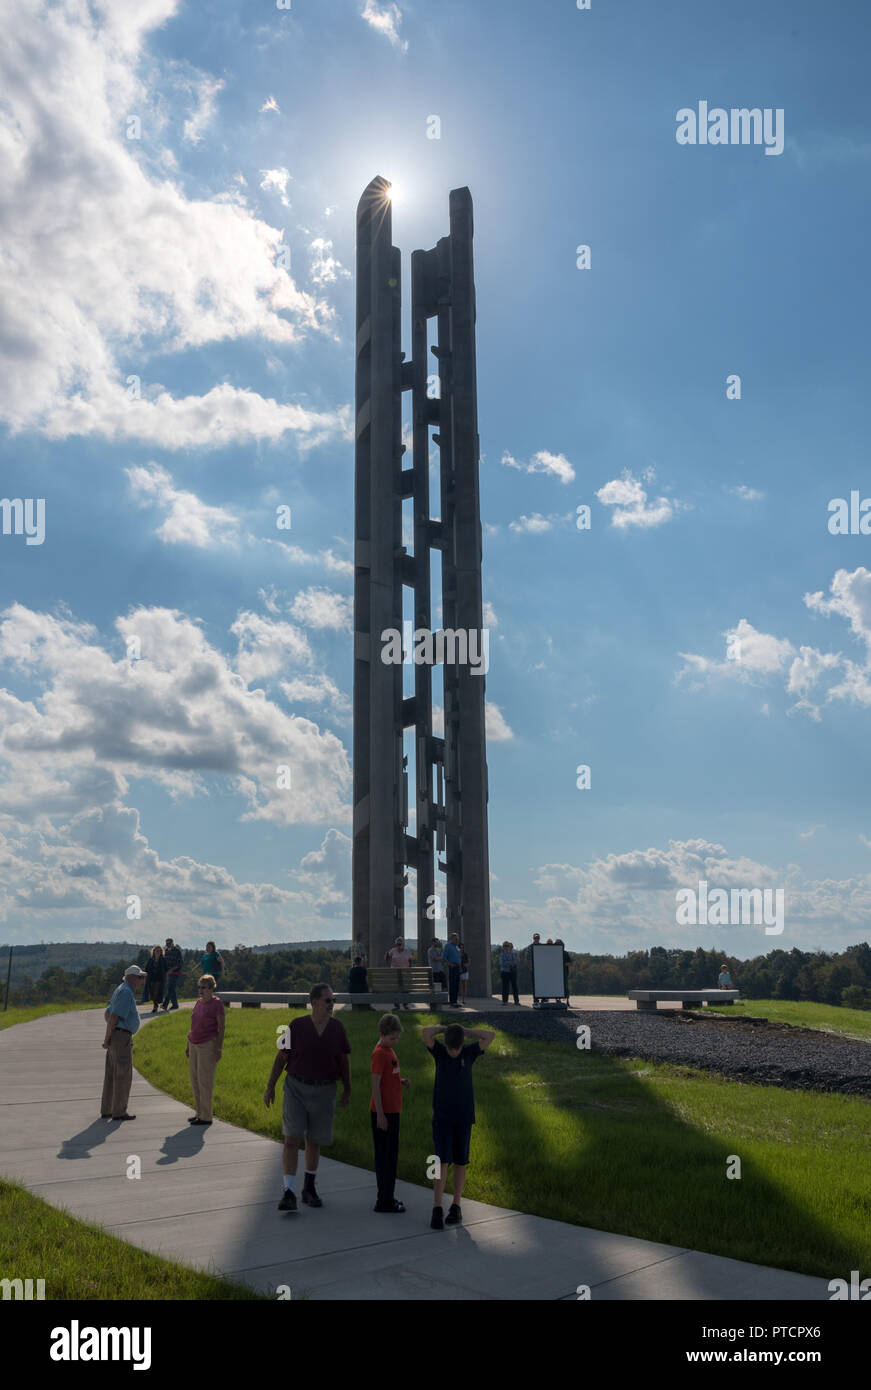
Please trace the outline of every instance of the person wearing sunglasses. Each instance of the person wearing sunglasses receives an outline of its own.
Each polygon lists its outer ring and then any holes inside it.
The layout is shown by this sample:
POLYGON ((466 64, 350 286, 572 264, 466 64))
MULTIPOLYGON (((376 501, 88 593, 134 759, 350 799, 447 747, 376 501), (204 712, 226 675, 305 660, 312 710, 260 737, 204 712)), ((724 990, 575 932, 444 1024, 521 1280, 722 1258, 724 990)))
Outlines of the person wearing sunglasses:
POLYGON ((211 1125, 213 1113, 213 1096, 216 1068, 222 1054, 225 1024, 225 1005, 215 994, 216 982, 214 976, 206 974, 200 977, 197 987, 198 999, 194 1007, 186 1050, 196 1114, 187 1121, 194 1125, 211 1125))

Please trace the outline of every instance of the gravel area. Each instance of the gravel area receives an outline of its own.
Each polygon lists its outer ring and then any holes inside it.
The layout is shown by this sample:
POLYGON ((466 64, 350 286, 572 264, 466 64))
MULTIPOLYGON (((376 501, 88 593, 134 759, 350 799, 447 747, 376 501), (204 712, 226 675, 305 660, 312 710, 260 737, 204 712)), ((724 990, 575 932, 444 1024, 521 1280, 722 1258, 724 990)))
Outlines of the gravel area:
POLYGON ((582 1023, 591 1028, 591 1050, 617 1056, 634 1057, 702 1068, 736 1079, 794 1089, 839 1092, 871 1098, 871 1042, 849 1040, 832 1034, 787 1025, 660 1010, 655 1014, 632 1012, 558 1012, 538 1011, 525 1014, 491 1011, 479 1016, 496 1027, 517 1036, 576 1045, 575 1032, 582 1023))

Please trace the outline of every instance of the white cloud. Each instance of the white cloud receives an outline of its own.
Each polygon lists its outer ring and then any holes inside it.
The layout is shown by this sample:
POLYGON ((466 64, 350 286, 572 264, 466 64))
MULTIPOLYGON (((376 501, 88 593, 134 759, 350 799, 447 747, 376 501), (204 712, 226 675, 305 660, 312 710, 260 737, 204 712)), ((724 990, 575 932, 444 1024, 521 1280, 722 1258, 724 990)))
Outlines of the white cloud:
POLYGON ((286 560, 293 565, 314 566, 325 569, 330 573, 349 577, 353 576, 354 568, 351 562, 338 556, 330 548, 313 553, 306 551, 301 547, 267 537, 267 543, 278 547, 286 560))
POLYGON ((262 113, 273 111, 280 114, 280 108, 274 96, 270 95, 264 102, 260 109, 261 114, 262 113))
POLYGON ((501 462, 506 466, 529 473, 541 472, 556 477, 562 484, 567 484, 575 479, 575 470, 569 461, 561 454, 553 454, 547 451, 541 450, 532 455, 530 462, 526 465, 519 462, 507 451, 503 453, 501 462))
MULTIPOLYGON (((789 641, 756 631, 745 618, 727 632, 727 660, 717 661, 696 654, 680 653, 685 664, 676 679, 691 678, 691 689, 699 689, 703 683, 716 679, 729 678, 752 683, 777 676, 783 678, 786 693, 797 698, 786 712, 792 715, 802 714, 819 723, 824 705, 840 700, 871 709, 871 572, 861 566, 854 571, 838 570, 832 579, 829 598, 820 591, 803 595, 807 609, 826 617, 836 616, 848 621, 853 637, 862 644, 862 661, 856 661, 838 652, 825 652, 805 644, 797 652, 789 641)), ((770 712, 765 704, 763 713, 770 712)))
POLYGON ((745 501, 754 501, 764 499, 765 493, 761 491, 743 484, 733 487, 729 487, 725 490, 731 495, 736 496, 745 501))
POLYGON ((330 629, 338 631, 351 631, 353 600, 336 592, 322 588, 311 587, 297 594, 291 608, 291 615, 304 625, 318 629, 330 629))
POLYGON ((380 6, 372 0, 365 0, 362 17, 374 29, 388 39, 393 46, 404 52, 408 50, 408 43, 400 38, 399 30, 402 19, 402 12, 395 3, 388 3, 380 6))
POLYGON ((827 937, 830 949, 838 949, 864 930, 871 905, 871 874, 844 880, 806 881, 795 863, 779 867, 729 853, 725 846, 698 839, 605 856, 580 867, 563 863, 544 864, 536 873, 535 882, 546 898, 544 904, 512 903, 530 929, 565 936, 577 948, 611 954, 653 945, 692 947, 729 944, 737 955, 763 954, 774 946, 813 948, 827 937), (710 892, 717 888, 783 888, 785 896, 785 933, 778 937, 766 937, 761 926, 678 927, 675 918, 677 888, 698 889, 699 880, 706 880, 710 892))
MULTIPOLYGON (((143 51, 148 32, 176 13, 177 0, 150 0, 133 6, 44 5, 23 0, 6 11, 0 66, 0 174, 6 194, 0 216, 0 293, 5 309, 0 334, 0 416, 13 432, 37 428, 55 439, 75 435, 146 440, 170 449, 336 428, 339 421, 228 386, 177 401, 148 377, 148 355, 176 353, 231 339, 257 338, 288 346, 310 331, 333 330, 330 306, 299 290, 275 258, 283 233, 253 216, 239 190, 209 200, 188 198, 170 176, 176 160, 160 143, 166 122, 159 61, 143 51), (135 399, 126 388, 131 373, 142 380, 142 399, 135 399), (141 139, 127 139, 133 117, 141 121, 141 139), (223 435, 211 432, 217 414, 223 418, 223 435), (147 56, 147 82, 139 74, 147 56)), ((164 86, 179 85, 169 63, 164 86)))
POLYGON ((500 742, 513 740, 515 736, 504 717, 501 707, 489 701, 485 701, 485 713, 486 737, 489 742, 500 742))
POLYGON ((336 829, 329 829, 319 849, 308 853, 301 861, 296 877, 309 891, 309 895, 318 912, 326 916, 346 915, 350 909, 351 860, 352 840, 336 829))
POLYGON ((301 630, 285 622, 274 622, 254 613, 242 611, 229 629, 237 640, 237 653, 234 665, 245 684, 270 678, 286 670, 289 664, 308 666, 314 658, 306 636, 301 630))
POLYGON ((276 193, 279 197, 282 204, 287 207, 292 206, 287 196, 287 185, 292 177, 287 169, 283 167, 273 169, 266 169, 260 170, 261 178, 260 187, 263 191, 276 193))
MULTIPOLYGON (((647 493, 639 480, 634 477, 629 470, 625 470, 620 479, 611 480, 596 492, 596 496, 603 505, 613 507, 611 525, 619 529, 638 527, 646 529, 658 526, 672 519, 678 510, 684 509, 686 505, 663 496, 659 497, 655 503, 649 503, 647 493)), ((643 477, 649 482, 654 479, 654 469, 647 468, 643 477)))
POLYGON ((538 513, 534 513, 530 516, 521 515, 520 520, 509 522, 509 529, 515 533, 530 534, 538 534, 551 530, 553 526, 553 520, 545 517, 538 513))
POLYGON ((286 698, 294 705, 321 705, 328 709, 332 717, 341 722, 347 722, 352 710, 352 703, 348 696, 340 690, 329 676, 317 673, 309 673, 281 683, 280 687, 286 698))
POLYGON ((132 400, 123 385, 104 382, 98 395, 72 395, 47 408, 41 416, 41 429, 49 438, 58 439, 72 435, 97 436, 118 441, 140 441, 171 450, 280 439, 287 431, 298 435, 298 447, 304 452, 332 437, 347 436, 351 410, 346 406, 331 414, 314 412, 300 406, 280 404, 259 394, 223 383, 201 396, 175 398, 160 387, 151 399, 132 400))
POLYGON ((185 123, 183 129, 183 138, 190 143, 197 144, 202 140, 203 133, 215 113, 217 96, 225 84, 223 80, 205 76, 195 84, 195 94, 197 101, 197 107, 185 123))
POLYGON ((851 573, 843 569, 837 571, 830 585, 831 598, 825 598, 821 591, 804 595, 804 602, 811 611, 826 616, 834 614, 843 617, 849 622, 851 630, 856 637, 865 643, 871 654, 871 571, 861 566, 851 573))
POLYGON ((727 655, 725 660, 717 661, 695 654, 679 652, 685 666, 678 674, 678 679, 693 677, 695 689, 701 680, 734 679, 744 682, 753 682, 782 672, 795 655, 795 649, 790 642, 756 630, 746 619, 742 618, 735 627, 726 632, 727 655))
POLYGON ((139 465, 126 469, 133 494, 145 502, 151 501, 167 510, 167 517, 156 533, 165 543, 186 543, 201 548, 211 547, 235 541, 238 524, 237 518, 223 508, 208 506, 193 493, 176 490, 169 472, 153 462, 144 466, 139 465))
POLYGON ((260 674, 293 674, 292 664, 309 662, 305 636, 288 626, 243 613, 232 627, 240 646, 235 664, 209 643, 198 625, 176 611, 143 607, 114 622, 125 652, 115 660, 92 628, 67 617, 34 612, 16 603, 4 611, 0 625, 0 659, 42 692, 26 700, 0 689, 0 755, 5 779, 0 785, 0 802, 6 811, 30 822, 63 812, 73 814, 124 796, 130 778, 151 778, 176 795, 205 794, 211 778, 221 778, 239 797, 241 819, 266 820, 281 825, 345 819, 349 764, 341 742, 307 719, 285 713, 260 690, 248 691, 247 682, 260 674), (277 768, 284 763, 292 767, 292 789, 277 787, 277 768), (126 652, 133 637, 140 643, 141 660, 127 660, 126 652))
POLYGON ((492 604, 488 601, 484 601, 483 606, 483 620, 485 628, 493 630, 499 626, 499 621, 492 604))
POLYGON ((333 242, 318 236, 310 242, 311 260, 311 266, 310 277, 315 284, 320 285, 334 283, 340 278, 351 279, 351 272, 344 267, 332 254, 333 242))

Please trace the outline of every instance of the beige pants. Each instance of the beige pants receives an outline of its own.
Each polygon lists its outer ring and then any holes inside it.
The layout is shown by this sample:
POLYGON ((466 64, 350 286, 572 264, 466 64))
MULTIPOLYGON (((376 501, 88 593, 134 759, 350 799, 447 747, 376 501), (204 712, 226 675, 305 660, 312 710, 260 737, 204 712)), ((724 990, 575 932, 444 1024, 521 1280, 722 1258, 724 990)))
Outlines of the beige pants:
POLYGON ((213 1117, 212 1107, 215 1076, 218 1058, 217 1054, 218 1042, 216 1038, 200 1044, 189 1043, 189 1070, 195 1108, 198 1119, 211 1121, 213 1117))
POLYGON ((108 1048, 105 1053, 105 1065, 101 1109, 102 1114, 118 1117, 126 1113, 132 1082, 132 1035, 116 1027, 112 1034, 108 1048))

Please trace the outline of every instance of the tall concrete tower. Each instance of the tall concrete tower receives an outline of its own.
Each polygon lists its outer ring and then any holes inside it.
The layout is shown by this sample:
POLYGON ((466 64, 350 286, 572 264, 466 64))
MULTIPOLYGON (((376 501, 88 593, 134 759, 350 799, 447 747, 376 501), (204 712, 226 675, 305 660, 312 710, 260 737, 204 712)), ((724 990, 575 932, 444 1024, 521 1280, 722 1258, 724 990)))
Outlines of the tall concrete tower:
POLYGON ((479 497, 472 200, 468 188, 450 192, 450 235, 411 256, 411 360, 401 350, 401 257, 392 243, 390 184, 378 177, 364 191, 357 211, 357 254, 353 794, 353 934, 377 965, 396 936, 405 935, 404 892, 409 867, 417 876, 416 933, 421 964, 431 937, 458 933, 470 957, 470 994, 490 994, 490 922, 484 672, 480 657, 487 647, 482 608, 482 539, 479 497), (385 632, 403 633, 403 588, 410 588, 413 621, 405 626, 405 661, 414 665, 413 693, 403 694, 403 665, 386 658, 385 632), (426 651, 435 652, 443 673, 444 734, 433 734, 433 664, 426 651), (434 635, 431 624, 432 552, 441 556, 442 628, 434 635), (404 730, 414 728, 415 818, 409 834, 408 772, 403 752, 404 730), (402 393, 411 391, 412 464, 403 466, 402 393), (439 517, 431 515, 430 451, 439 448, 439 517), (402 499, 412 499, 413 554, 402 545, 402 499), (426 631, 436 640, 411 646, 408 637, 426 631), (437 320, 431 346, 430 320, 437 320))

